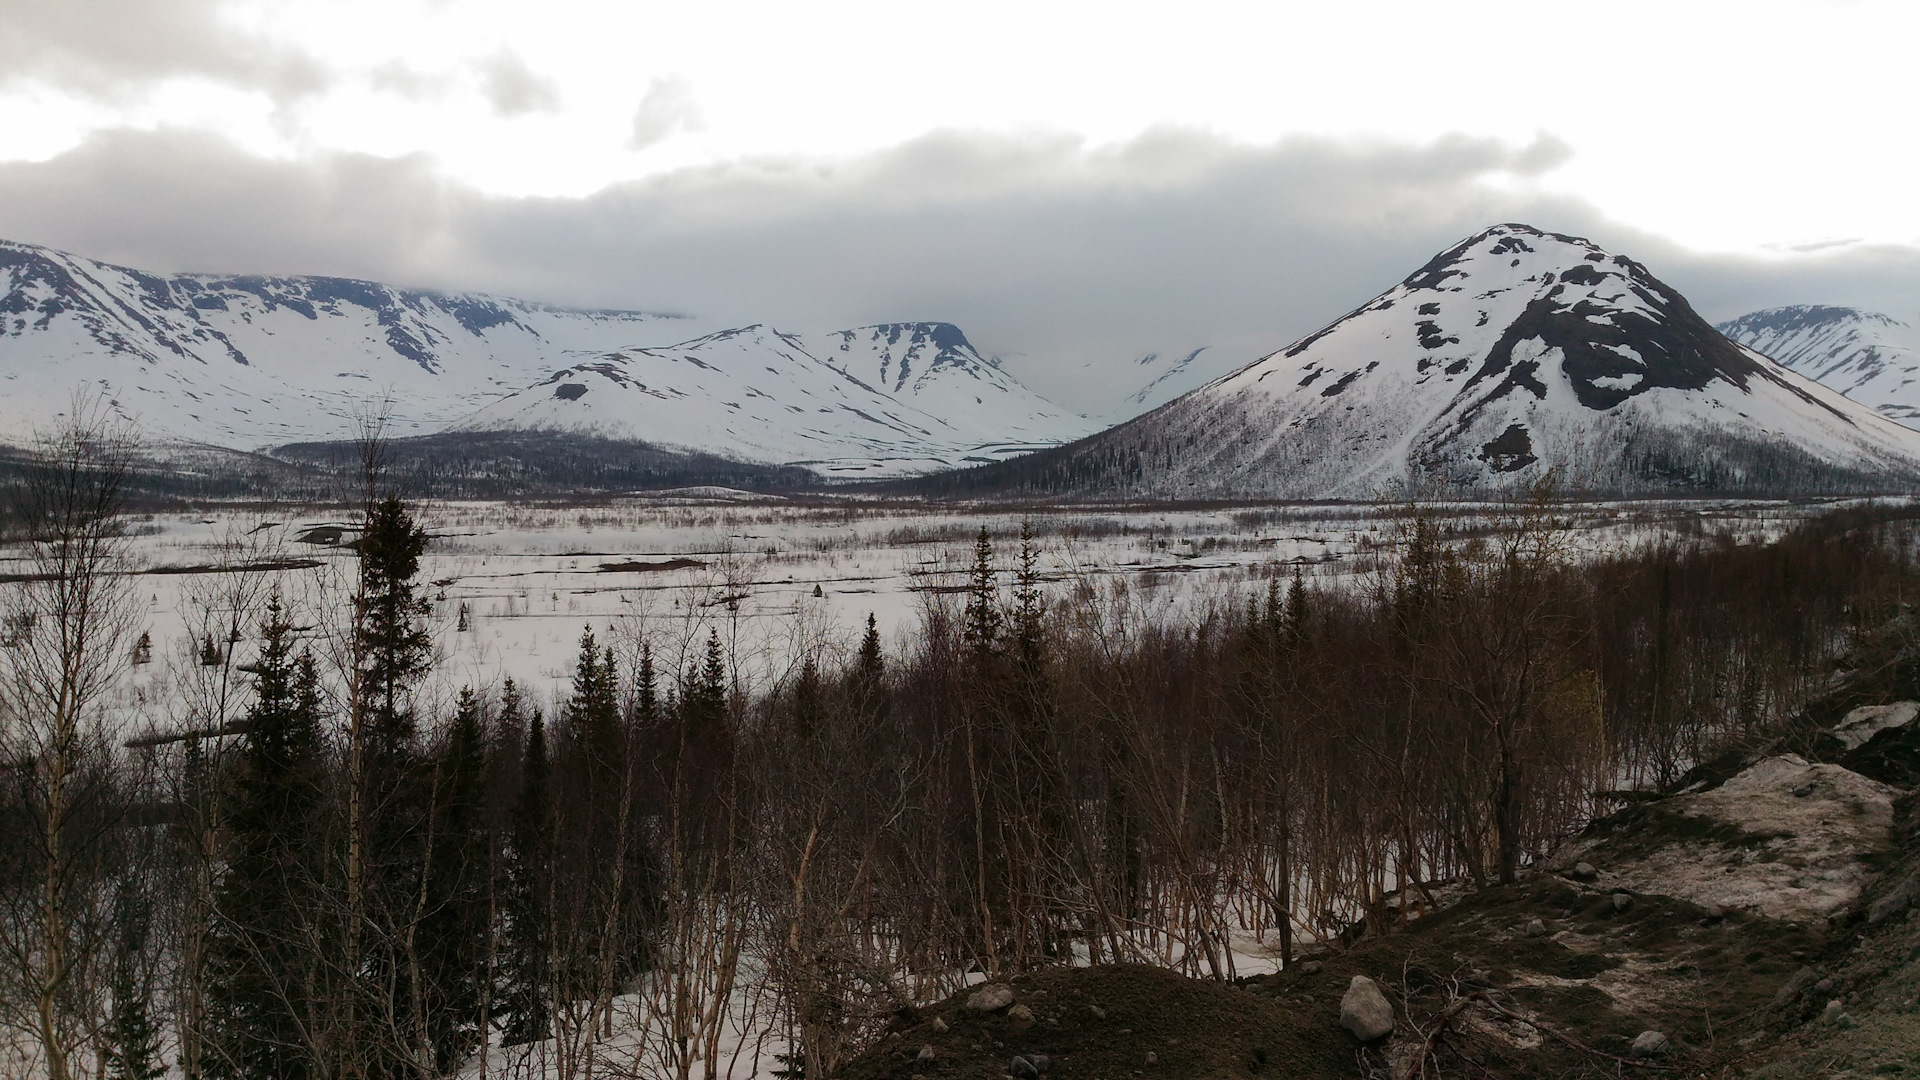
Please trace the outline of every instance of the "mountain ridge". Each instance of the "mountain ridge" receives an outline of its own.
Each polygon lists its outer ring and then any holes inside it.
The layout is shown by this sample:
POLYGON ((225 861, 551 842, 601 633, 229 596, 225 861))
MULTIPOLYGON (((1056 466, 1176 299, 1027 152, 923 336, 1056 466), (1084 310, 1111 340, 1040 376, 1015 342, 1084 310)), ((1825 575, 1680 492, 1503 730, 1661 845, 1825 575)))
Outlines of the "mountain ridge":
POLYGON ((1758 310, 1722 323, 1715 327, 1729 338, 1768 356, 1782 366, 1824 384, 1906 426, 1920 428, 1920 333, 1912 325, 1882 313, 1835 305, 1795 305, 1758 310))
MULTIPOLYGON (((814 424, 784 440, 756 430, 708 441, 674 439, 688 424, 631 422, 621 425, 604 416, 583 435, 618 434, 633 441, 775 465, 801 460, 838 460, 853 472, 923 471, 955 465, 969 457, 1055 444, 1093 431, 1092 422, 1035 394, 974 349, 957 326, 931 322, 885 323, 801 339, 755 324, 694 337, 693 319, 650 312, 564 307, 481 293, 440 293, 351 278, 149 273, 30 244, 0 240, 0 390, 0 429, 23 432, 65 408, 73 387, 90 385, 155 437, 242 449, 352 437, 357 418, 385 398, 393 435, 408 437, 474 430, 472 417, 512 411, 487 408, 567 372, 595 368, 604 374, 637 356, 685 353, 701 340, 758 332, 768 355, 733 355, 730 379, 699 379, 719 402, 741 403, 762 368, 780 367, 797 351, 806 370, 789 372, 813 397, 838 392, 859 402, 841 433, 814 424)), ((565 417, 548 416, 542 426, 566 431, 565 417)), ((700 372, 698 356, 682 370, 700 372)))

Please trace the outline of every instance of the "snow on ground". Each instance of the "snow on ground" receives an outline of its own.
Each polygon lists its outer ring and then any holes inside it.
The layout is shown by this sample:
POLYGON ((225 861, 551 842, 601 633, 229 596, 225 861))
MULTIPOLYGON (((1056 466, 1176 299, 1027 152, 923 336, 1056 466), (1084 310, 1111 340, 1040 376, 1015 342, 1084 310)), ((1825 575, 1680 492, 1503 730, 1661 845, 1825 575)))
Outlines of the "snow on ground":
MULTIPOLYGON (((449 701, 462 685, 487 688, 510 676, 539 704, 566 695, 582 631, 590 628, 624 656, 642 632, 651 640, 662 675, 686 669, 716 631, 748 693, 775 687, 809 650, 823 650, 829 661, 852 653, 870 613, 890 646, 915 628, 929 604, 956 603, 980 527, 992 533, 1005 585, 1009 583, 1022 515, 1014 512, 832 502, 806 504, 745 501, 726 491, 688 490, 594 505, 537 506, 490 503, 425 503, 419 513, 434 538, 420 573, 432 611, 438 662, 426 701, 449 701)), ((1275 574, 1334 580, 1360 572, 1394 527, 1389 512, 1366 504, 1225 507, 1200 510, 1097 508, 1035 511, 1031 517, 1043 551, 1041 569, 1056 603, 1079 597, 1123 598, 1140 617, 1172 619, 1193 615, 1207 604, 1238 604, 1275 574)), ((229 637, 232 609, 257 610, 277 587, 323 653, 328 643, 314 611, 338 610, 350 584, 354 555, 343 547, 316 543, 339 511, 225 508, 202 514, 160 515, 138 522, 131 548, 144 573, 133 576, 154 661, 132 669, 117 706, 131 724, 168 729, 206 633, 229 637), (177 571, 264 564, 294 568, 248 572, 177 571)), ((1732 531, 1762 540, 1832 503, 1646 501, 1590 505, 1568 511, 1582 549, 1598 553, 1663 532, 1732 531)), ((1443 511, 1472 521, 1485 509, 1458 504, 1443 511)), ((242 651, 251 649, 252 620, 244 620, 242 651)))

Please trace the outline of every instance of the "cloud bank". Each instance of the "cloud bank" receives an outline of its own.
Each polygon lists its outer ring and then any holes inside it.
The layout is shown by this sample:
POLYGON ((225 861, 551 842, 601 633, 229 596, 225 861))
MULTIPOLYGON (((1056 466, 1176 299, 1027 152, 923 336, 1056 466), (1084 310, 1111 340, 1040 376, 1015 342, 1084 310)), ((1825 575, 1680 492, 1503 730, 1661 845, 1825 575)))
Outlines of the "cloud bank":
MULTIPOLYGON (((1920 252, 1851 245, 1770 259, 1706 257, 1605 219, 1586 202, 1537 191, 1526 179, 1564 160, 1569 149, 1547 136, 1523 146, 1461 136, 1418 145, 1298 138, 1252 146, 1189 130, 1159 130, 1118 145, 1094 146, 1072 137, 938 133, 850 160, 750 160, 668 173, 573 199, 489 197, 441 178, 426 159, 334 155, 295 161, 262 161, 201 133, 111 131, 47 162, 0 164, 0 234, 147 269, 345 275, 444 289, 478 289, 567 304, 687 311, 709 325, 767 322, 809 330, 902 319, 949 319, 1039 390, 1079 408, 1102 408, 1133 387, 1123 369, 1145 352, 1183 354, 1204 345, 1217 365, 1254 359, 1368 300, 1455 240, 1501 220, 1583 235, 1647 263, 1714 319, 1781 302, 1850 302, 1909 317, 1920 304, 1920 252)), ((537 95, 505 95, 511 106, 540 107, 537 95)), ((659 116, 676 123, 670 87, 659 116)))

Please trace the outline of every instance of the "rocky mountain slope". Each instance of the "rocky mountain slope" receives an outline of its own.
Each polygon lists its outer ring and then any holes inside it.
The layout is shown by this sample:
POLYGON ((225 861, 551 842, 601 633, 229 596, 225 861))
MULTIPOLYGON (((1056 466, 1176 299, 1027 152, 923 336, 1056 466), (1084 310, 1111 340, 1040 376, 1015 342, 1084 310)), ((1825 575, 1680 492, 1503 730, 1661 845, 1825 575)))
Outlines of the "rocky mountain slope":
POLYGON ((1768 356, 1786 368, 1820 382, 1898 422, 1920 428, 1920 333, 1913 326, 1883 314, 1845 307, 1804 305, 1760 310, 1720 324, 1716 328, 1731 339, 1768 356))
POLYGON ((856 473, 925 471, 1059 443, 1095 431, 1096 424, 1035 394, 972 348, 958 328, 942 323, 898 323, 800 338, 758 326, 686 340, 694 328, 688 319, 633 311, 568 309, 481 294, 441 294, 343 278, 154 275, 27 244, 0 242, 0 431, 24 433, 65 408, 76 387, 96 388, 150 436, 237 449, 353 437, 355 417, 390 399, 393 435, 535 429, 635 440, 755 463, 828 462, 856 473), (603 384, 618 390, 588 394, 559 388, 603 384))
POLYGON ((927 485, 947 491, 1169 498, 1366 498, 1395 483, 1435 483, 1485 490, 1531 480, 1555 468, 1565 489, 1609 493, 1864 490, 1901 485, 1920 475, 1920 436, 1724 337, 1642 265, 1580 239, 1512 224, 1492 228, 1443 252, 1391 290, 1312 335, 1133 421, 1075 444, 927 485))

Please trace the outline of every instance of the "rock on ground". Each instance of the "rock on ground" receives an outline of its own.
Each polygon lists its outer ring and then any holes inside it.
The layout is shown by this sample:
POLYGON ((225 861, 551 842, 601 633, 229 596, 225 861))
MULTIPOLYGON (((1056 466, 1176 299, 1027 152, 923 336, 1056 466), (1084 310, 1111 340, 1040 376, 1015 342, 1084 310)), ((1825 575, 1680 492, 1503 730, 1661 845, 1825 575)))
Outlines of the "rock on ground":
POLYGON ((1012 987, 1004 983, 989 983, 974 991, 968 998, 965 1004, 966 1009, 978 1011, 991 1012, 1006 1008, 1014 1002, 1015 996, 1012 987))
POLYGON ((1393 1008, 1374 981, 1364 975, 1355 975, 1341 1001, 1340 1024, 1362 1042, 1372 1042, 1393 1032, 1395 1022, 1393 1008))

